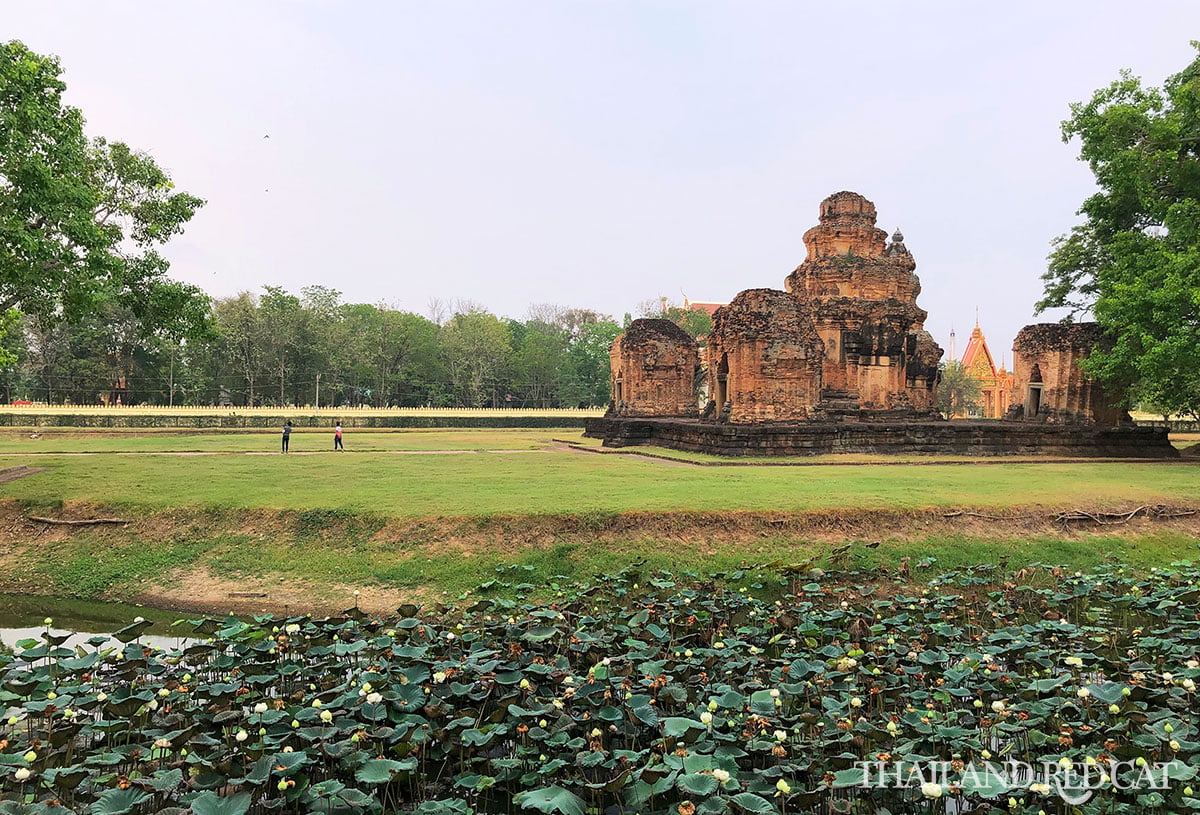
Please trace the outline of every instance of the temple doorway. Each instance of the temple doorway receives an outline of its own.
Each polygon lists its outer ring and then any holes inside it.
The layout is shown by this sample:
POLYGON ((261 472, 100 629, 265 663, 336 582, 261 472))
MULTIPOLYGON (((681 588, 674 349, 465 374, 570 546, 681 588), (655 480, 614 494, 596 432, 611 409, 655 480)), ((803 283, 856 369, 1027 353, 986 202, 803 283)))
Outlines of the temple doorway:
POLYGON ((715 402, 719 412, 728 400, 729 391, 728 386, 728 370, 729 370, 727 353, 723 353, 717 368, 715 394, 715 402))

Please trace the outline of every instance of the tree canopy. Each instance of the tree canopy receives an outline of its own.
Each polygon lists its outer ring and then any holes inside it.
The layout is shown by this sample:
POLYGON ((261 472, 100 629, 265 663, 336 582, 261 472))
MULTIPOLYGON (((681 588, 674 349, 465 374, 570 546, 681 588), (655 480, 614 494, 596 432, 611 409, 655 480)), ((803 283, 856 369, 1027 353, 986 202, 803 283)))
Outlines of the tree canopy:
POLYGON ((979 381, 957 360, 950 360, 943 364, 937 390, 937 409, 947 418, 967 416, 979 407, 979 400, 982 393, 979 381))
POLYGON ((121 308, 146 328, 164 336, 182 337, 202 329, 207 299, 199 289, 166 278, 168 263, 156 250, 180 231, 204 202, 196 196, 175 190, 171 179, 150 156, 121 143, 85 136, 83 113, 63 101, 62 69, 56 57, 38 55, 16 40, 0 44, 0 314, 13 309, 40 319, 77 318, 106 306, 121 308))
POLYGON ((1200 61, 1199 57, 1180 72, 1167 79, 1162 88, 1146 87, 1128 71, 1086 102, 1071 105, 1071 117, 1062 124, 1063 141, 1079 140, 1080 157, 1092 169, 1098 188, 1079 208, 1084 222, 1056 240, 1044 280, 1046 289, 1037 309, 1068 308, 1069 319, 1090 310, 1114 341, 1112 349, 1096 349, 1084 366, 1089 375, 1128 389, 1131 398, 1154 404, 1163 410, 1200 415, 1200 242, 1200 61))
POLYGON ((182 341, 142 332, 130 311, 113 302, 71 320, 18 315, 15 331, 0 339, 0 352, 8 355, 3 385, 5 398, 52 402, 141 404, 262 406, 315 405, 326 407, 394 406, 587 407, 609 402, 609 345, 621 329, 610 317, 588 310, 535 305, 525 321, 495 316, 476 304, 464 303, 438 321, 382 304, 344 303, 340 292, 325 286, 306 286, 298 296, 270 285, 257 294, 249 292, 214 300, 205 318, 212 331, 182 341))

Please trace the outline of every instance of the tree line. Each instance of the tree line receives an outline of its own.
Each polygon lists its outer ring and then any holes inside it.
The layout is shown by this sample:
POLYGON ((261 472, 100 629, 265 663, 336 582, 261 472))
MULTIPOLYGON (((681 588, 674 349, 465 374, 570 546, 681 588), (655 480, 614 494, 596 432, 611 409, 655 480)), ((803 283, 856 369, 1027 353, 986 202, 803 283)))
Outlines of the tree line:
POLYGON ((500 317, 472 302, 459 303, 453 308, 434 302, 428 316, 382 305, 344 302, 339 291, 323 286, 305 287, 298 295, 270 285, 262 291, 211 300, 201 327, 182 337, 155 329, 114 301, 73 320, 22 314, 6 334, 5 399, 54 403, 265 406, 313 405, 352 406, 583 407, 609 402, 609 344, 623 328, 609 316, 590 310, 546 305, 532 306, 525 320, 500 317))

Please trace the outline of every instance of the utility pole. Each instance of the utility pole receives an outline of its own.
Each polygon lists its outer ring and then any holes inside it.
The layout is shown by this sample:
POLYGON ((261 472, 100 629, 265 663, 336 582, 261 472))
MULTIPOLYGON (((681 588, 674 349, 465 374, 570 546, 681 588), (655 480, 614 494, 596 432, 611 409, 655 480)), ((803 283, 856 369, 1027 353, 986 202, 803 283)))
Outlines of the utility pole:
POLYGON ((317 372, 316 377, 316 383, 315 406, 314 416, 319 415, 319 406, 320 384, 321 374, 317 372))
POLYGON ((170 360, 169 391, 169 407, 173 407, 174 383, 174 376, 175 352, 174 347, 172 350, 170 360))

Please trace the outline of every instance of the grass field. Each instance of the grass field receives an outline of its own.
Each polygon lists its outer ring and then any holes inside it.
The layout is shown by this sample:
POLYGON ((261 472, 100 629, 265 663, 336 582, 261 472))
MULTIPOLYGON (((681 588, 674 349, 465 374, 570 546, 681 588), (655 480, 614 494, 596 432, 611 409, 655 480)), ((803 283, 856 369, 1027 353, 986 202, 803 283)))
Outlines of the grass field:
MULTIPOLYGON (((0 455, 7 453, 33 454, 52 453, 251 452, 279 452, 280 433, 276 431, 205 433, 139 429, 135 430, 77 431, 66 432, 40 431, 34 439, 29 431, 0 434, 0 455)), ((545 449, 553 437, 564 434, 579 435, 579 429, 558 429, 370 430, 357 429, 345 431, 344 440, 349 452, 454 450, 545 449)), ((333 429, 296 429, 292 433, 291 448, 294 452, 332 452, 333 429)))
MULTIPOLYGON (((352 453, 278 456, 276 433, 179 434, 162 432, 48 433, 36 440, 0 435, 0 468, 24 465, 48 469, 1 485, 7 542, 0 552, 0 589, 115 599, 196 599, 211 606, 250 588, 272 605, 339 604, 358 586, 382 605, 406 597, 452 597, 514 565, 530 583, 548 587, 561 575, 578 577, 617 569, 637 558, 662 568, 704 571, 748 564, 830 558, 842 543, 877 541, 841 554, 860 568, 894 567, 904 555, 926 570, 1005 561, 1015 567, 1034 561, 1082 567, 1112 559, 1145 568, 1197 556, 1194 525, 1132 526, 1079 532, 1042 523, 1025 528, 981 520, 968 524, 941 520, 945 509, 966 507, 999 513, 1127 507, 1143 504, 1200 506, 1200 466, 1187 463, 1090 462, 1042 463, 989 461, 979 466, 891 463, 867 466, 705 467, 648 458, 572 451, 550 440, 578 437, 578 430, 435 430, 360 432, 346 437, 352 453), (53 529, 22 521, 23 514, 115 514, 133 520, 129 528, 53 529), (828 527, 776 528, 768 516, 808 517, 837 516, 828 527), (890 527, 872 527, 871 512, 900 516, 890 527), (154 455, 206 451, 214 455, 154 455)), ((326 449, 327 432, 299 432, 292 449, 326 449)))
MULTIPOLYGON (((157 507, 202 506, 285 509, 343 509, 397 516, 440 516, 696 510, 796 511, 837 508, 1007 507, 1012 506, 1112 505, 1128 503, 1192 503, 1200 501, 1200 466, 1148 463, 1029 463, 976 466, 931 465, 915 467, 902 464, 855 467, 754 468, 701 468, 641 458, 538 450, 467 455, 386 456, 53 456, 38 457, 36 464, 50 470, 0 486, 1 495, 36 504, 78 501, 101 504, 157 507)), ((0 455, 0 468, 29 463, 29 459, 0 455)))

